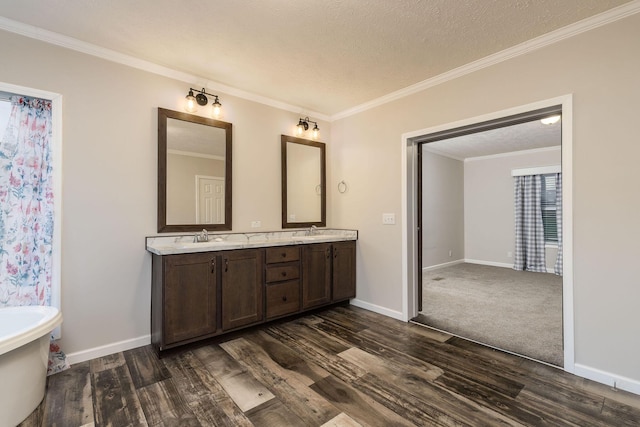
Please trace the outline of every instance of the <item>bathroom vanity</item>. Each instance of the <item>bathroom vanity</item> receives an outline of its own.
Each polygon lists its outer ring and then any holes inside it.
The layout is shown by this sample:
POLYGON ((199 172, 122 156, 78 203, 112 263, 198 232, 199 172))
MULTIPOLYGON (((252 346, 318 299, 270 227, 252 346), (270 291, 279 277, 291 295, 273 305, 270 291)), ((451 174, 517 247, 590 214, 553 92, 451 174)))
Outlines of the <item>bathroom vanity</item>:
POLYGON ((152 344, 159 353, 172 348, 327 305, 345 301, 355 297, 356 275, 356 249, 357 231, 322 229, 310 236, 308 231, 287 231, 271 233, 237 233, 210 235, 208 242, 194 242, 194 235, 147 237, 147 250, 152 253, 152 284, 151 329, 152 344))

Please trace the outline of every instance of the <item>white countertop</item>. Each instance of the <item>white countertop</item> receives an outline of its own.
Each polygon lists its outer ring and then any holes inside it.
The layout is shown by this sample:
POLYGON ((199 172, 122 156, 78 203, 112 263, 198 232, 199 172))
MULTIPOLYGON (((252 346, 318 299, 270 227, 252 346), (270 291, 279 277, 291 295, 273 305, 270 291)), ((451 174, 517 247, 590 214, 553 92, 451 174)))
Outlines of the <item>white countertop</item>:
POLYGON ((254 233, 236 233, 218 234, 210 233, 208 242, 193 243, 195 233, 186 235, 154 236, 146 238, 146 250, 157 255, 166 255, 216 251, 251 248, 293 245, 342 241, 357 240, 358 230, 329 229, 318 228, 310 236, 308 230, 285 231, 254 233))

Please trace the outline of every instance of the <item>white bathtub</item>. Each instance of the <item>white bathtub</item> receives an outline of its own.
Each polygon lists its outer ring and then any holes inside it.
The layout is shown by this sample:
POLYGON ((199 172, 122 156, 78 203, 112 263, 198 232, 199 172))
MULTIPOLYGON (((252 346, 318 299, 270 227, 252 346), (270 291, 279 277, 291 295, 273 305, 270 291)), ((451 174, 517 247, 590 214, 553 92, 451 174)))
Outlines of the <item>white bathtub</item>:
POLYGON ((53 307, 33 306, 0 308, 0 415, 0 427, 14 427, 25 419, 39 404, 44 397, 50 340, 50 332, 62 322, 62 316, 58 309, 53 307))

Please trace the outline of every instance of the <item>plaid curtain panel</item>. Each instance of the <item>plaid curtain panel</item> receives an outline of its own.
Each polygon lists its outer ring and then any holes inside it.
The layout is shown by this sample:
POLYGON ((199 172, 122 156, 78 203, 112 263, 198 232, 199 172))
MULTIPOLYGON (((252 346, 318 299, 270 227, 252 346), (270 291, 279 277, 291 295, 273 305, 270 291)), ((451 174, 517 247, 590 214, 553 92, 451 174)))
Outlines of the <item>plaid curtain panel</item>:
POLYGON ((544 231, 543 226, 541 203, 542 180, 540 175, 531 175, 514 177, 515 233, 516 240, 514 270, 523 270, 535 272, 546 272, 544 231))

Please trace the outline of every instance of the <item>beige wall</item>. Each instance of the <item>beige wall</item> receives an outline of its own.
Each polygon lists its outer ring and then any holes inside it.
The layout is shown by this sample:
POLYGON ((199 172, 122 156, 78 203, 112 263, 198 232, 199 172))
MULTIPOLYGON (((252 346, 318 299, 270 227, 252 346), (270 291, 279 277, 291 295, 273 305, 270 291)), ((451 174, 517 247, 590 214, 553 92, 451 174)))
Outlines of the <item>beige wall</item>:
MULTIPOLYGON (((157 173, 157 107, 180 110, 190 84, 170 79, 6 32, 0 31, 0 82, 63 94, 63 203, 62 276, 63 349, 71 354, 101 346, 148 336, 150 319, 151 256, 145 249, 145 236, 156 235, 157 173)), ((280 134, 292 135, 300 115, 220 93, 225 120, 233 123, 233 231, 249 231, 251 220, 261 220, 263 230, 279 230, 281 226, 280 134)), ((330 124, 320 121, 319 128, 327 130, 322 141, 328 142, 330 124)))
POLYGON ((396 226, 383 226, 379 216, 384 212, 402 212, 402 134, 449 123, 568 94, 573 94, 574 117, 573 138, 573 181, 575 362, 579 364, 640 382, 640 340, 630 338, 637 336, 640 267, 638 246, 640 199, 636 186, 640 180, 638 130, 638 101, 640 97, 640 15, 634 15, 624 19, 428 89, 416 94, 334 122, 332 126, 332 163, 334 184, 343 178, 350 186, 347 194, 334 194, 329 203, 335 226, 359 228, 357 296, 364 302, 398 312, 402 311, 402 218, 396 226))
POLYGON ((225 164, 224 160, 213 159, 172 153, 167 153, 167 224, 196 224, 196 175, 199 175, 220 178, 224 180, 225 176, 224 168, 225 164))
MULTIPOLYGON (((640 267, 637 244, 640 231, 638 194, 640 145, 637 141, 640 62, 640 15, 636 15, 442 84, 394 102, 318 127, 331 130, 328 147, 328 225, 359 229, 357 299, 390 311, 402 311, 401 207, 401 134, 572 93, 574 102, 573 161, 575 362, 640 382, 640 343, 637 336, 640 267), (396 212, 396 226, 382 226, 381 213, 396 212), (343 195, 334 190, 341 179, 349 188, 343 195)), ((188 84, 0 31, 0 81, 63 94, 63 204, 62 281, 63 345, 69 353, 149 335, 150 256, 144 249, 144 237, 156 234, 156 107, 180 110, 188 84)), ((233 155, 234 231, 248 231, 251 220, 261 220, 264 231, 280 228, 280 134, 292 134, 298 115, 220 93, 227 121, 234 123, 233 155)))
POLYGON ((460 161, 436 154, 425 150, 423 145, 422 158, 422 191, 423 195, 422 228, 423 250, 422 257, 422 267, 425 268, 463 259, 465 258, 465 216, 464 163, 460 161))
MULTIPOLYGON (((510 170, 520 168, 559 165, 561 160, 560 149, 555 150, 488 158, 466 161, 464 168, 464 225, 465 257, 470 260, 483 261, 492 263, 513 264, 513 258, 508 256, 508 252, 513 252, 515 247, 513 180, 510 170)), ((553 270, 557 250, 547 250, 547 265, 553 270)))

